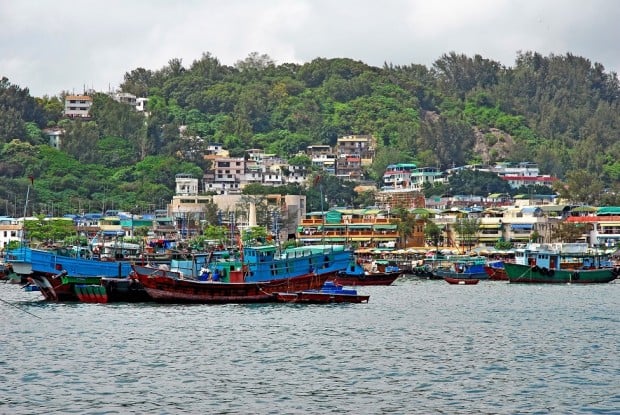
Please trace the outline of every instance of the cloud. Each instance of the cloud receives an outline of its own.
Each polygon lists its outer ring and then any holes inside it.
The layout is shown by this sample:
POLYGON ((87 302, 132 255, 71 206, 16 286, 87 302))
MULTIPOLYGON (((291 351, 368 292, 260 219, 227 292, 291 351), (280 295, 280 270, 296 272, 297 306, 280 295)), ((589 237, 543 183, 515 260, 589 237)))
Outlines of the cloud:
POLYGON ((481 0, 444 0, 440 1, 400 0, 373 1, 281 0, 184 1, 180 2, 136 0, 82 1, 78 3, 66 0, 22 0, 18 2, 0 2, 0 72, 12 83, 29 88, 34 96, 58 94, 63 90, 80 92, 84 87, 105 90, 118 88, 125 73, 140 67, 157 71, 173 58, 180 58, 186 67, 208 52, 229 66, 255 52, 269 55, 279 64, 287 62, 303 63, 319 57, 346 57, 375 66, 385 63, 430 65, 443 54, 453 51, 471 56, 477 54, 509 66, 513 64, 518 51, 535 51, 544 55, 572 53, 603 64, 607 70, 617 72, 620 68, 620 58, 614 47, 620 36, 620 2, 613 0, 592 0, 588 2, 481 0))

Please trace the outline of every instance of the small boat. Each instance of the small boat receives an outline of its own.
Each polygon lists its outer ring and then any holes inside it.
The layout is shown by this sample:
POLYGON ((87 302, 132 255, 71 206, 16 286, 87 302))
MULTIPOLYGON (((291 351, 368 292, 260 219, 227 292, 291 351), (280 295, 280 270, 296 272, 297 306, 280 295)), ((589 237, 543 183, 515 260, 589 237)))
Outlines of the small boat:
POLYGON ((474 285, 479 283, 480 279, 474 278, 459 278, 449 277, 445 277, 443 279, 450 284, 455 285, 474 285))
POLYGON ((361 265, 356 262, 351 262, 346 269, 338 271, 333 280, 335 284, 346 286, 385 286, 390 285, 405 272, 398 267, 389 264, 388 261, 377 260, 373 262, 370 270, 365 270, 361 265))
POLYGON ((359 295, 356 289, 346 288, 331 281, 326 281, 320 290, 308 290, 293 292, 277 292, 273 294, 278 302, 319 304, 328 303, 361 303, 369 301, 369 295, 359 295))
POLYGON ((21 287, 25 292, 39 292, 40 290, 38 286, 34 284, 28 283, 21 287))

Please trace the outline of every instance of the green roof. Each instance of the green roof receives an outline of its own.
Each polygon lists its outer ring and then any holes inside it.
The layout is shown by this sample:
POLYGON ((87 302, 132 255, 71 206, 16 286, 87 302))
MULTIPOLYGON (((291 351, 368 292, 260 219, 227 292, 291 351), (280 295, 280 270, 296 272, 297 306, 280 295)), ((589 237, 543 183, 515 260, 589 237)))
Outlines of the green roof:
POLYGON ((544 212, 559 212, 563 211, 566 207, 565 205, 544 205, 539 208, 544 212))
POLYGON ((597 208, 590 206, 581 206, 571 209, 571 212, 596 212, 597 210, 597 208))
POLYGON ((606 207, 602 207, 598 208, 597 213, 597 215, 620 215, 620 207, 616 206, 610 206, 606 207))

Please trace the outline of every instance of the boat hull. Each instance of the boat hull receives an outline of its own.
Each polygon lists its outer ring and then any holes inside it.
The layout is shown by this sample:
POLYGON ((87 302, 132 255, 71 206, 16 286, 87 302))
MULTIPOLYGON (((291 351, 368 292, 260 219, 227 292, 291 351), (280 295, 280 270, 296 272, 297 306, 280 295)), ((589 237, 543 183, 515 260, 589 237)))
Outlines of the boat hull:
POLYGON ((386 286, 390 285, 403 274, 402 270, 392 272, 383 272, 354 274, 343 271, 336 273, 333 279, 334 283, 345 286, 386 286))
POLYGON ((64 273, 55 275, 35 273, 28 277, 30 283, 34 284, 39 288, 45 300, 50 301, 58 302, 75 301, 79 301, 76 289, 76 285, 97 285, 100 281, 100 277, 76 277, 68 276, 64 273))
POLYGON ((154 268, 135 266, 134 270, 138 279, 152 299, 158 302, 175 303, 249 303, 272 302, 277 301, 273 293, 280 292, 288 292, 319 289, 331 275, 327 273, 321 274, 309 273, 289 278, 258 282, 238 282, 226 283, 180 279, 178 273, 154 268))
POLYGON ((611 268, 589 269, 565 269, 563 270, 542 268, 535 266, 531 267, 527 265, 509 263, 505 263, 504 268, 511 283, 541 283, 545 284, 554 283, 564 284, 568 283, 581 284, 608 283, 616 278, 611 268))
POLYGON ((485 265, 484 269, 490 280, 497 281, 508 281, 509 279, 504 268, 500 267, 485 265))
POLYGON ((443 279, 450 284, 455 285, 473 285, 478 284, 480 280, 476 278, 460 278, 444 277, 443 279))
POLYGON ((274 294, 277 301, 281 302, 314 304, 337 303, 361 303, 369 301, 369 295, 345 294, 323 292, 317 291, 303 291, 301 292, 279 292, 274 294))

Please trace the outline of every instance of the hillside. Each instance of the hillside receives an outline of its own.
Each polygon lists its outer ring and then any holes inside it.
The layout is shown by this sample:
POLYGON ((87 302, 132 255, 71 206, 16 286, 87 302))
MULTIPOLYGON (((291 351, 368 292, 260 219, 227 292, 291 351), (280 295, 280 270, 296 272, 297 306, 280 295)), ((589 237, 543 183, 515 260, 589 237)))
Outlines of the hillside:
POLYGON ((207 166, 201 156, 209 143, 221 143, 236 156, 253 147, 288 157, 313 144, 333 144, 340 135, 371 134, 378 138, 378 152, 370 172, 377 180, 388 163, 408 161, 444 169, 456 165, 502 161, 532 161, 538 163, 542 172, 569 181, 581 173, 615 195, 620 177, 620 114, 618 107, 620 88, 616 73, 607 73, 602 65, 571 54, 543 56, 533 51, 519 54, 512 68, 482 57, 446 53, 429 68, 422 65, 372 67, 349 59, 316 59, 302 65, 286 63, 277 66, 267 55, 252 54, 233 66, 222 65, 217 58, 208 53, 186 66, 177 58, 158 70, 137 68, 125 73, 122 90, 148 99, 148 119, 102 94, 95 95, 91 121, 79 121, 62 119, 63 97, 30 97, 27 87, 14 86, 4 77, 0 83, 0 175, 5 178, 0 188, 0 204, 17 206, 26 191, 29 175, 37 178, 40 200, 56 199, 61 204, 145 206, 158 204, 172 192, 174 173, 190 170, 199 172, 207 166), (61 153, 46 148, 41 129, 56 125, 66 130, 61 153))

